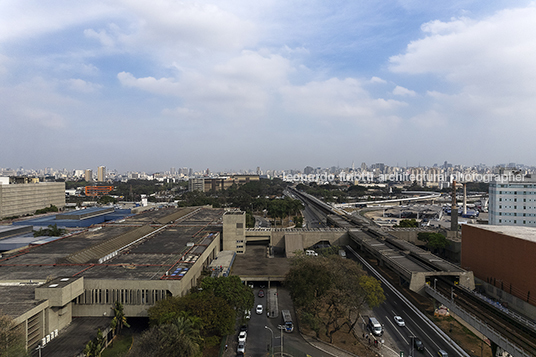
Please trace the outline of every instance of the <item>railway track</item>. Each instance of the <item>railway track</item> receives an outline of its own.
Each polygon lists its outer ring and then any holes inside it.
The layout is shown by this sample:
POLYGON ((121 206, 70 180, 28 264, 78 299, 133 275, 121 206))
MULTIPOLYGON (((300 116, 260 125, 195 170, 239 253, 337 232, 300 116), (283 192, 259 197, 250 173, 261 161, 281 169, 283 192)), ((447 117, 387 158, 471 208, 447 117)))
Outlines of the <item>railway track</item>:
MULTIPOLYGON (((536 329, 523 323, 490 304, 480 299, 473 293, 455 284, 447 279, 438 277, 436 287, 439 292, 448 297, 452 294, 457 305, 464 310, 487 324, 491 328, 529 355, 536 356, 536 329)), ((354 227, 360 229, 374 238, 381 238, 382 233, 372 227, 365 221, 352 216, 348 217, 339 214, 330 208, 327 204, 296 191, 294 191, 297 196, 301 198, 304 203, 312 205, 327 215, 334 215, 343 220, 338 225, 342 228, 349 228, 354 227)), ((415 257, 411 258, 421 266, 425 267, 431 271, 436 271, 438 269, 424 261, 420 261, 415 257)))
POLYGON ((447 297, 452 296, 455 304, 465 311, 471 314, 488 325, 488 327, 494 330, 512 343, 517 346, 529 355, 536 356, 536 330, 532 329, 521 322, 509 316, 498 308, 483 301, 476 296, 471 292, 452 283, 444 279, 438 278, 436 285, 437 291, 447 297))

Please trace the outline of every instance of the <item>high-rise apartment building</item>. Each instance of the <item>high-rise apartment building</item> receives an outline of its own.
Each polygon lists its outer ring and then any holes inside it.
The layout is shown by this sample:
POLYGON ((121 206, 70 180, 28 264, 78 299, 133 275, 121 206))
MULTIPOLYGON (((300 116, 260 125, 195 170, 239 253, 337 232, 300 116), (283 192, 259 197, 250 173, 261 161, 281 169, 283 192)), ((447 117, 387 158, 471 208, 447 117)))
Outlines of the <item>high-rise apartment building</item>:
POLYGON ((104 166, 100 166, 98 167, 97 180, 99 182, 104 182, 106 179, 106 167, 104 166))
POLYGON ((89 182, 93 180, 93 174, 91 169, 86 169, 85 172, 84 177, 85 181, 89 182))
POLYGON ((516 175, 508 175, 508 179, 502 180, 495 180, 490 183, 489 192, 489 225, 496 225, 523 226, 532 227, 536 227, 536 177, 516 175))

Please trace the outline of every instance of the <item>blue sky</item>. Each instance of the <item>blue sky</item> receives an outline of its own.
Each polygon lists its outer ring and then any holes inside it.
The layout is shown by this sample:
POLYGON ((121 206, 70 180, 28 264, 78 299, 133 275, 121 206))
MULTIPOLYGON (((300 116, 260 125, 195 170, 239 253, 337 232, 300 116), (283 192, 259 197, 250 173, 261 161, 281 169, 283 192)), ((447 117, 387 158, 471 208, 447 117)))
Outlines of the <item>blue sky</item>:
POLYGON ((23 1, 7 0, 0 2, 0 167, 85 169, 103 165, 115 170, 163 171, 173 167, 209 168, 213 171, 251 168, 278 169, 383 162, 387 164, 431 165, 446 161, 464 164, 519 162, 536 165, 532 151, 536 126, 536 4, 531 1, 446 1, 405 0, 395 1, 190 1, 182 3, 170 0, 141 1, 23 1))

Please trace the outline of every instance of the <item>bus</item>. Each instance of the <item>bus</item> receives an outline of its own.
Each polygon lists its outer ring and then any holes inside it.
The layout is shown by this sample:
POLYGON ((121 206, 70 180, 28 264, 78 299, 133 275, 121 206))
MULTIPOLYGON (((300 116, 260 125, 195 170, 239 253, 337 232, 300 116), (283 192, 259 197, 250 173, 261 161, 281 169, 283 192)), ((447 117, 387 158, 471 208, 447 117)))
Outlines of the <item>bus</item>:
POLYGON ((293 324, 291 314, 289 310, 282 310, 281 313, 285 330, 287 333, 291 333, 293 330, 293 324))

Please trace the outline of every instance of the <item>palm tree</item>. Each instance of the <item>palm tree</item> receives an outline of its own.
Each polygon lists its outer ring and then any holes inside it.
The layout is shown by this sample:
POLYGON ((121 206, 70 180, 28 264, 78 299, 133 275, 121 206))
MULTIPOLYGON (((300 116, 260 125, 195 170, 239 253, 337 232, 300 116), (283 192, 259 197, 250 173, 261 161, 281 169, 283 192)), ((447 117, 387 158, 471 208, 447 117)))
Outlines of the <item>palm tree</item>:
POLYGON ((123 305, 118 301, 117 300, 112 308, 114 312, 114 319, 116 319, 116 323, 118 328, 118 335, 120 332, 124 325, 125 326, 129 328, 131 326, 127 323, 127 319, 125 315, 124 316, 123 305))
POLYGON ((179 335, 187 337, 197 344, 203 341, 200 334, 200 330, 202 327, 202 319, 196 316, 192 316, 187 312, 181 311, 178 317, 172 323, 177 326, 179 335))

